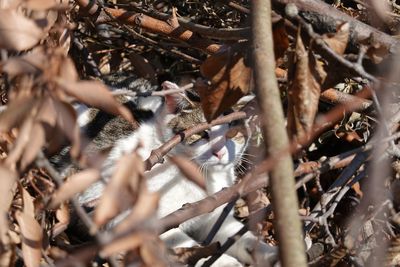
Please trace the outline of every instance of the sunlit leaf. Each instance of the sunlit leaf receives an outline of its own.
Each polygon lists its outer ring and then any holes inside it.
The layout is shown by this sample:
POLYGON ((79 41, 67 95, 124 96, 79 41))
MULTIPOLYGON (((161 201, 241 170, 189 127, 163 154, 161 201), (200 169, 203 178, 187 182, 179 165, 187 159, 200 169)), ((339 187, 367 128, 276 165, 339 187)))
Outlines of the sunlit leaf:
POLYGON ((233 105, 243 96, 249 93, 251 74, 251 70, 245 63, 244 57, 241 53, 233 51, 233 49, 229 48, 228 49, 210 56, 202 65, 200 69, 203 76, 208 79, 211 83, 210 85, 200 82, 196 83, 196 87, 199 93, 201 101, 201 105, 205 116, 208 121, 216 118, 233 105))
POLYGON ((37 221, 31 216, 23 212, 18 211, 15 213, 15 217, 21 230, 21 234, 23 238, 22 249, 22 253, 25 265, 28 267, 39 267, 41 258, 42 238, 42 229, 37 221))
POLYGON ((34 21, 27 18, 14 10, 0 10, 0 47, 6 49, 15 50, 19 51, 24 50, 31 48, 38 43, 45 34, 45 33, 34 21))
POLYGON ((99 170, 95 169, 87 169, 70 176, 67 180, 53 195, 52 200, 50 204, 50 208, 54 208, 69 199, 76 194, 82 192, 89 187, 89 186, 100 178, 100 174, 99 170))

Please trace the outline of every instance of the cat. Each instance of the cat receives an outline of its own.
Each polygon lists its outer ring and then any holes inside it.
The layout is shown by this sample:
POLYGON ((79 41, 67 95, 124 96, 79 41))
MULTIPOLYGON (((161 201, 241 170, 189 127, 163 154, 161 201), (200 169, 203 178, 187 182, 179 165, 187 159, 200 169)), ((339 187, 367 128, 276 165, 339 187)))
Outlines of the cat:
MULTIPOLYGON (((104 121, 105 114, 93 109, 78 107, 78 121, 81 128, 92 139, 95 147, 100 150, 111 146, 109 155, 103 166, 102 176, 106 179, 111 176, 116 161, 123 155, 131 152, 140 144, 139 154, 144 160, 148 157, 153 149, 157 148, 174 135, 186 129, 205 121, 200 105, 194 101, 197 97, 195 93, 187 95, 183 94, 165 96, 165 104, 161 97, 150 97, 143 99, 125 98, 126 103, 136 101, 135 105, 136 109, 147 114, 147 118, 142 120, 139 128, 133 131, 122 118, 109 117, 104 121)), ((206 178, 206 192, 190 181, 184 178, 176 166, 167 159, 163 164, 158 164, 146 173, 148 187, 150 191, 157 191, 174 181, 173 185, 163 192, 159 204, 157 215, 163 217, 180 208, 187 203, 198 201, 231 185, 235 182, 235 167, 247 146, 247 140, 245 136, 239 133, 235 135, 235 129, 228 124, 214 126, 204 132, 190 136, 184 141, 176 146, 170 153, 187 157, 197 163, 203 171, 206 178)), ((242 266, 239 262, 247 264, 257 264, 261 266, 267 266, 276 259, 277 252, 276 248, 259 241, 251 232, 246 232, 219 260, 215 262, 213 266, 242 266)), ((160 236, 168 247, 191 247, 200 243, 204 240, 222 211, 223 205, 210 213, 192 219, 182 224, 177 228, 168 231, 160 236)), ((212 241, 223 243, 231 236, 243 227, 242 223, 236 220, 231 212, 227 217, 212 241)), ((79 196, 79 200, 82 205, 89 203, 101 196, 104 186, 104 182, 97 182, 79 196)), ((169 82, 163 82, 163 88, 177 88, 176 84, 169 82)), ((146 81, 136 84, 142 89, 147 86, 146 81)))

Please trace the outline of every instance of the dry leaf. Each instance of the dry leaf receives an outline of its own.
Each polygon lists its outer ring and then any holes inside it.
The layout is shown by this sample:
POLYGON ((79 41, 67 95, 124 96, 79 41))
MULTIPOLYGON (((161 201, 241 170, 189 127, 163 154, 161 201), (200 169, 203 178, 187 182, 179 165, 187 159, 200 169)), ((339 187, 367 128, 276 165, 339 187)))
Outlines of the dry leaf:
POLYGON ((71 104, 54 100, 54 106, 56 110, 57 116, 57 126, 61 131, 61 132, 65 134, 72 144, 70 153, 73 158, 76 158, 80 153, 81 146, 81 142, 79 126, 76 121, 77 117, 75 110, 71 105, 71 104))
POLYGON ((33 217, 35 216, 35 212, 34 201, 33 197, 29 194, 27 190, 22 187, 20 187, 21 195, 22 193, 23 203, 23 213, 33 217))
POLYGON ((12 128, 17 127, 22 123, 27 115, 32 113, 36 108, 34 107, 38 105, 38 100, 34 98, 24 98, 20 99, 17 99, 13 101, 8 105, 6 110, 0 113, 0 132, 9 132, 12 128))
POLYGON ((34 121, 32 117, 27 117, 29 118, 26 118, 20 130, 16 141, 13 146, 11 151, 6 159, 5 164, 12 169, 16 168, 15 167, 16 162, 19 160, 23 153, 27 145, 29 144, 34 121))
POLYGON ((143 172, 143 163, 140 157, 135 153, 128 154, 121 157, 115 167, 116 167, 113 175, 111 179, 108 183, 104 191, 97 207, 94 213, 94 222, 99 226, 103 225, 120 212, 123 206, 130 202, 129 200, 131 197, 128 192, 128 188, 130 184, 135 184, 135 182, 143 172))
POLYGON ((109 113, 115 115, 120 115, 128 121, 137 126, 137 124, 129 110, 120 103, 114 99, 111 93, 106 86, 102 83, 98 81, 88 81, 72 82, 68 80, 57 79, 57 83, 64 89, 67 94, 74 97, 78 100, 90 106, 96 107, 109 113))
POLYGON ((285 21, 286 20, 282 19, 277 22, 273 24, 273 34, 274 50, 275 58, 277 59, 283 57, 285 52, 289 46, 289 42, 288 35, 285 28, 285 21))
POLYGON ((45 34, 45 33, 34 21, 27 18, 14 10, 0 10, 0 47, 5 49, 21 51, 31 48, 38 43, 45 34))
POLYGON ((71 58, 69 57, 63 57, 62 67, 60 69, 59 73, 59 77, 64 80, 72 82, 75 82, 79 80, 79 77, 75 67, 75 65, 71 58))
POLYGON ((151 237, 151 234, 148 233, 144 231, 140 231, 142 232, 136 232, 122 237, 108 244, 101 250, 100 255, 100 256, 104 257, 108 257, 116 253, 118 253, 129 250, 132 250, 140 246, 144 241, 146 239, 151 237))
POLYGON ((243 55, 229 48, 221 52, 215 54, 206 59, 206 61, 202 64, 200 69, 203 76, 212 82, 210 86, 205 83, 197 82, 196 86, 200 96, 202 109, 208 122, 216 118, 233 105, 244 95, 248 94, 250 85, 251 75, 251 70, 245 63, 243 55))
POLYGON ((146 58, 136 53, 132 52, 128 56, 134 69, 134 72, 139 76, 137 77, 142 77, 147 79, 151 81, 154 85, 157 82, 156 77, 156 73, 153 67, 146 58))
POLYGON ((51 231, 51 235, 53 238, 61 233, 66 230, 70 221, 70 213, 69 209, 68 204, 63 204, 57 209, 56 213, 56 217, 58 221, 52 228, 51 231))
POLYGON ((24 0, 24 2, 27 8, 35 10, 46 10, 57 7, 59 5, 57 1, 55 0, 24 0))
POLYGON ((2 65, 2 71, 7 73, 11 79, 18 75, 23 74, 36 74, 40 73, 47 64, 48 57, 45 53, 43 47, 39 47, 34 49, 30 52, 21 56, 11 58, 5 61, 2 65))
POLYGON ((182 174, 191 181, 198 185, 198 186, 204 190, 206 190, 206 186, 205 179, 202 174, 198 166, 192 161, 180 156, 174 156, 170 157, 170 159, 179 169, 182 174))
POLYGON ((23 170, 36 159, 38 153, 44 145, 46 140, 45 139, 45 132, 43 127, 41 123, 39 123, 35 122, 32 127, 30 135, 31 137, 34 136, 34 138, 30 138, 30 140, 29 145, 26 145, 23 152, 21 156, 19 167, 20 170, 23 170))
POLYGON ((39 267, 41 258, 42 238, 42 230, 38 222, 31 216, 23 212, 17 211, 15 217, 17 221, 20 228, 23 239, 22 248, 22 253, 25 265, 28 267, 39 267))
POLYGON ((157 192, 149 192, 146 190, 142 189, 133 209, 129 215, 122 222, 117 225, 115 229, 115 233, 121 233, 130 229, 139 223, 150 217, 156 213, 160 197, 157 192))
POLYGON ((316 60, 311 52, 307 52, 302 42, 300 34, 298 34, 297 39, 293 62, 293 70, 291 73, 293 77, 289 79, 288 100, 288 131, 290 137, 297 136, 297 138, 301 139, 308 136, 312 128, 316 114, 318 110, 318 106, 321 89, 321 85, 325 77, 322 68, 316 60))
POLYGON ((324 40, 328 45, 331 48, 339 55, 343 55, 347 46, 350 34, 350 23, 346 22, 339 25, 336 30, 337 30, 336 33, 332 34, 326 34, 322 36, 324 40))
POLYGON ((166 251, 163 245, 159 239, 154 237, 145 239, 141 247, 140 245, 140 255, 146 266, 159 267, 167 267, 171 265, 167 262, 165 255, 166 255, 166 251))
POLYGON ((1 181, 0 192, 0 239, 2 244, 4 245, 8 244, 9 239, 7 234, 8 232, 8 225, 7 214, 11 205, 16 189, 17 173, 9 169, 4 166, 0 165, 0 177, 1 181))
POLYGON ((52 199, 50 203, 50 208, 55 208, 60 204, 68 200, 73 196, 78 193, 82 192, 89 187, 89 186, 100 178, 100 174, 99 170, 95 169, 87 169, 70 176, 67 180, 53 195, 52 199))

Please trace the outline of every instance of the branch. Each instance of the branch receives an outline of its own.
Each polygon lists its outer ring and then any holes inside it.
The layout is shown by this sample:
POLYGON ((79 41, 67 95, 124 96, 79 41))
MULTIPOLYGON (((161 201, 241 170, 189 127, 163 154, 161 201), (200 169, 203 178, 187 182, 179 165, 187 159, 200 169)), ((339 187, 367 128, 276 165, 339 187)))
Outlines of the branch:
POLYGON ((95 16, 95 23, 105 23, 110 22, 114 19, 123 24, 141 28, 146 31, 167 36, 177 40, 185 42, 194 48, 198 49, 210 54, 217 52, 221 46, 206 38, 202 38, 191 31, 187 30, 180 26, 178 21, 175 16, 171 16, 168 21, 159 20, 141 13, 130 12, 123 9, 114 9, 105 7, 103 11, 93 0, 76 0, 76 2, 82 9, 86 13, 91 16, 95 16), (110 14, 112 18, 109 17, 110 14))
POLYGON ((280 153, 280 151, 286 150, 290 146, 286 130, 284 117, 279 90, 275 74, 275 63, 271 17, 271 0, 252 0, 252 17, 253 53, 255 85, 256 92, 261 114, 261 119, 265 145, 268 156, 273 156, 279 153, 279 159, 270 172, 270 180, 271 184, 273 209, 276 220, 274 224, 278 236, 281 262, 284 267, 298 267, 307 266, 304 243, 302 236, 302 227, 298 212, 299 207, 295 185, 292 160, 290 153, 280 153))
POLYGON ((327 4, 319 0, 272 0, 274 10, 284 16, 285 16, 285 8, 288 3, 295 4, 300 11, 300 15, 314 26, 318 32, 334 32, 338 22, 350 22, 350 44, 354 47, 358 47, 359 42, 368 39, 372 36, 374 42, 376 42, 387 47, 391 53, 396 53, 399 45, 399 41, 393 37, 378 30, 364 23, 357 20, 327 4))

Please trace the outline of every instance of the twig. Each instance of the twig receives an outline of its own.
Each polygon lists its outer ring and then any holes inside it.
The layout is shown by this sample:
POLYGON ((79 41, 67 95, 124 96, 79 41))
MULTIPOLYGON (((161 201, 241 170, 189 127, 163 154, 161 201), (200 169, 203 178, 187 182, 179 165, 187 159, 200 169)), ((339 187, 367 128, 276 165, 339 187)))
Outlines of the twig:
POLYGON ((190 83, 186 85, 176 89, 171 89, 160 91, 145 92, 145 93, 130 91, 132 90, 119 89, 112 91, 112 95, 116 96, 123 95, 134 97, 139 97, 158 96, 164 96, 172 94, 181 93, 193 87, 193 83, 190 83))
POLYGON ((168 22, 156 19, 141 13, 130 12, 123 9, 115 9, 106 7, 102 11, 94 1, 84 0, 76 0, 76 3, 89 15, 95 18, 95 23, 106 23, 112 20, 117 20, 123 24, 139 27, 147 31, 167 36, 187 43, 193 47, 207 53, 214 53, 220 49, 220 45, 206 38, 201 38, 193 33, 193 32, 182 28, 179 24, 177 20, 168 22))
POLYGON ((279 154, 279 159, 271 169, 270 174, 273 208, 276 221, 274 225, 278 236, 281 262, 283 267, 299 267, 306 266, 306 258, 304 244, 302 237, 302 227, 298 212, 298 202, 294 180, 292 159, 290 153, 279 153, 289 147, 289 142, 286 130, 285 123, 280 95, 275 73, 275 62, 272 37, 271 8, 271 0, 253 0, 251 3, 253 52, 255 87, 260 110, 262 129, 264 137, 264 143, 268 156, 279 154))
MULTIPOLYGON (((180 17, 176 17, 180 25, 185 28, 201 35, 207 37, 224 40, 236 40, 245 39, 249 38, 250 32, 250 28, 247 27, 243 28, 215 28, 198 24, 192 22, 187 19, 180 17)), ((153 10, 148 11, 143 9, 135 3, 131 3, 131 7, 137 12, 140 12, 155 18, 162 20, 167 20, 171 18, 171 15, 153 10)))

